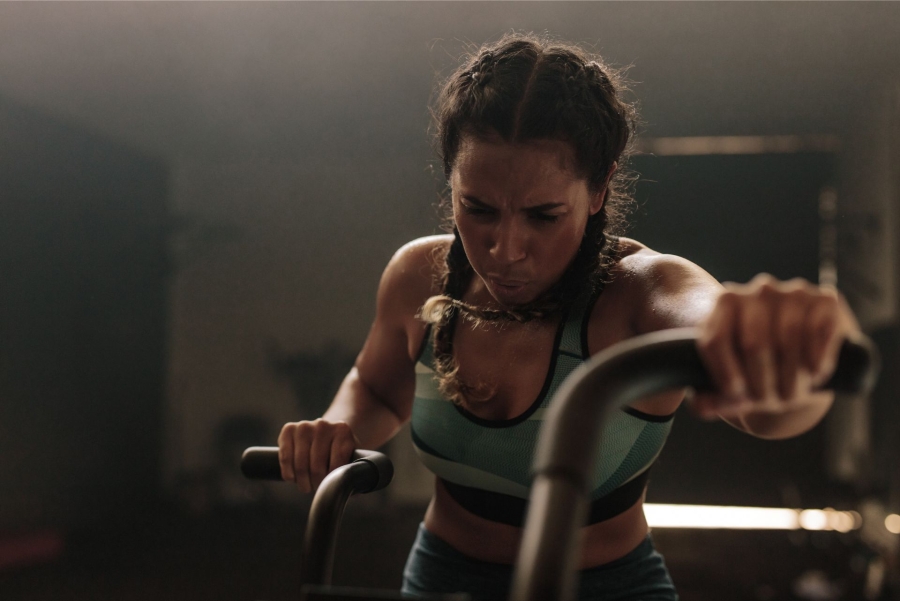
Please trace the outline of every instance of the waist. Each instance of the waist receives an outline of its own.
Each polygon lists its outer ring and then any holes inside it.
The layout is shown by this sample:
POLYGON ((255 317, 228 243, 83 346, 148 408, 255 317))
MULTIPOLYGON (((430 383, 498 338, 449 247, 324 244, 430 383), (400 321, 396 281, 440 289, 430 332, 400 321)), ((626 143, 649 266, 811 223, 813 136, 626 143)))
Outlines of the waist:
MULTIPOLYGON (((481 561, 504 564, 515 564, 523 528, 483 518, 468 511, 453 498, 438 478, 435 487, 435 494, 427 510, 424 523, 426 528, 462 554, 481 561)), ((642 507, 643 495, 631 506, 610 519, 583 528, 579 569, 591 568, 611 562, 625 556, 645 539, 649 531, 642 507)))

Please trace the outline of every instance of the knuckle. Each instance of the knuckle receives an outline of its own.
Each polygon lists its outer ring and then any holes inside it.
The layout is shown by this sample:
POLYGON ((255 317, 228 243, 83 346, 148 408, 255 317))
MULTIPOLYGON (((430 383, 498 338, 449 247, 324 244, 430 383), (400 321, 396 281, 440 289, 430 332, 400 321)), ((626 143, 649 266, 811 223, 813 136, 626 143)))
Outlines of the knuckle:
POLYGON ((778 284, 778 280, 770 274, 766 272, 763 272, 758 274, 751 280, 750 285, 761 290, 763 289, 774 290, 778 284))
POLYGON ((808 289, 800 287, 792 287, 784 292, 784 297, 786 301, 793 303, 799 303, 804 302, 810 297, 810 292, 808 289))
POLYGON ((727 307, 733 306, 737 302, 741 295, 741 294, 737 289, 730 288, 721 292, 717 299, 717 305, 727 307))
POLYGON ((780 292, 776 282, 774 281, 765 280, 760 282, 755 294, 757 297, 768 298, 776 295, 780 292))
POLYGON ((297 425, 296 422, 288 422, 283 425, 280 432, 278 437, 279 441, 285 438, 291 438, 295 429, 297 425))

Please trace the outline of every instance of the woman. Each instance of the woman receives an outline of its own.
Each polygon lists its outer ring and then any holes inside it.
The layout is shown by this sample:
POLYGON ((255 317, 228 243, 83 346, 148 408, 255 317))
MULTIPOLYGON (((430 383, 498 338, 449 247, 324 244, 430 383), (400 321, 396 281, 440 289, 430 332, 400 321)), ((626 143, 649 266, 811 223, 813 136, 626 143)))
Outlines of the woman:
MULTIPOLYGON (((434 108, 442 162, 449 182, 452 234, 419 239, 402 247, 389 262, 379 285, 376 316, 362 351, 325 415, 319 420, 286 424, 279 437, 282 474, 305 491, 314 490, 329 471, 347 462, 354 448, 378 448, 411 418, 414 445, 427 466, 437 475, 434 494, 404 572, 404 590, 411 593, 463 591, 478 599, 505 599, 521 533, 531 457, 543 409, 562 379, 589 356, 634 335, 668 328, 699 326, 699 351, 721 392, 694 397, 691 407, 703 417, 723 419, 756 437, 791 437, 811 429, 828 412, 833 396, 812 390, 830 376, 841 340, 859 331, 852 315, 838 293, 797 280, 782 283, 762 274, 746 285, 722 286, 701 268, 684 259, 659 253, 620 235, 626 183, 625 166, 635 118, 615 73, 577 49, 530 36, 512 35, 482 49, 447 80, 434 108)), ((654 549, 642 508, 647 472, 665 440, 673 414, 686 395, 681 390, 644 399, 621 412, 603 434, 607 442, 595 472, 590 519, 583 532, 579 596, 584 599, 678 599, 661 557, 654 549)))

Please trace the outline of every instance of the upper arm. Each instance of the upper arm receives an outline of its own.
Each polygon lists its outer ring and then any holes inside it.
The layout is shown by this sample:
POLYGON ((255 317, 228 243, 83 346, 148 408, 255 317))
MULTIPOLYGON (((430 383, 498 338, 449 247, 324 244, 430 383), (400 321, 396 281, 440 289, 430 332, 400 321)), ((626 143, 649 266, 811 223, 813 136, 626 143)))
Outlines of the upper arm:
POLYGON ((718 297, 724 289, 710 274, 692 262, 676 255, 653 254, 636 260, 631 275, 642 301, 634 304, 633 327, 638 334, 672 328, 696 326, 710 314, 718 297))
POLYGON ((434 293, 434 271, 437 251, 443 242, 441 237, 431 237, 409 243, 396 252, 384 271, 378 288, 375 318, 355 365, 358 377, 371 393, 387 406, 404 422, 410 416, 415 383, 414 358, 409 351, 413 346, 417 347, 423 336, 425 327, 415 316, 426 299, 434 293))

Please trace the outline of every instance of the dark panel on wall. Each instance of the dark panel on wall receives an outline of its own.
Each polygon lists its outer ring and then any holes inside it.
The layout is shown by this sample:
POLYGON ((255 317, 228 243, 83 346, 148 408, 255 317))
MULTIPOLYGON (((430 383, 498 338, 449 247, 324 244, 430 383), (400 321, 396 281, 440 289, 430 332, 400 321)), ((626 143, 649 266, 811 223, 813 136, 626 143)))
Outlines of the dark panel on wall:
POLYGON ((8 101, 0 101, 0 383, 0 529, 55 525, 74 527, 123 519, 158 498, 165 331, 165 227, 167 211, 166 171, 160 163, 127 148, 8 101))
MULTIPOLYGON (((802 277, 814 282, 818 279, 819 226, 818 199, 821 188, 832 183, 834 158, 829 154, 803 154, 660 157, 640 156, 632 165, 641 175, 635 191, 639 206, 630 235, 656 250, 684 256, 705 268, 720 281, 746 282, 762 271, 783 279, 802 277)), ((659 502, 779 505, 786 502, 818 503, 830 493, 824 462, 825 424, 795 439, 783 441, 761 441, 721 423, 702 422, 682 409, 676 419, 670 439, 653 474, 648 500, 659 502)))

